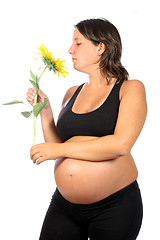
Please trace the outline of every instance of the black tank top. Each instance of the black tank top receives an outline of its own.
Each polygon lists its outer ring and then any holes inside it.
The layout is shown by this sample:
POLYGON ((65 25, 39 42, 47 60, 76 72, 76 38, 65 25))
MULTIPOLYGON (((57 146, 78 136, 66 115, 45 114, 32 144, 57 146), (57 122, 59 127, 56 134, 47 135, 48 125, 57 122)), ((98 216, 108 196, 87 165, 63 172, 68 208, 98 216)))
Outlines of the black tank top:
POLYGON ((102 136, 114 134, 114 130, 116 125, 118 114, 120 101, 119 100, 119 91, 123 81, 119 82, 116 82, 108 96, 102 105, 95 110, 94 110, 90 112, 81 114, 75 113, 72 111, 72 107, 75 101, 77 96, 82 88, 84 84, 80 85, 77 89, 73 95, 60 115, 58 120, 57 123, 57 131, 60 138, 64 141, 74 136, 93 136, 102 137, 102 136))

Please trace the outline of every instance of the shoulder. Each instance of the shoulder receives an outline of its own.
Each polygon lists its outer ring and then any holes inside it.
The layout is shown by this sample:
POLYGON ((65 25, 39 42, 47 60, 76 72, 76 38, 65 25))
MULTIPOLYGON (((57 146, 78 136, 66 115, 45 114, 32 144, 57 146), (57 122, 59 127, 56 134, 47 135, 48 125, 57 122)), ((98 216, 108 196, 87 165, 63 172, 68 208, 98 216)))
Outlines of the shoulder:
POLYGON ((144 89, 144 85, 140 80, 134 79, 130 80, 125 80, 122 85, 126 87, 139 87, 137 88, 141 87, 142 88, 143 87, 144 89))
POLYGON ((73 86, 69 88, 66 92, 63 99, 62 103, 62 107, 66 107, 65 106, 71 98, 79 86, 73 86))
POLYGON ((121 87, 120 92, 120 99, 121 99, 125 96, 130 95, 134 96, 138 95, 145 96, 145 87, 143 83, 139 80, 134 79, 132 80, 128 80, 124 81, 121 87))

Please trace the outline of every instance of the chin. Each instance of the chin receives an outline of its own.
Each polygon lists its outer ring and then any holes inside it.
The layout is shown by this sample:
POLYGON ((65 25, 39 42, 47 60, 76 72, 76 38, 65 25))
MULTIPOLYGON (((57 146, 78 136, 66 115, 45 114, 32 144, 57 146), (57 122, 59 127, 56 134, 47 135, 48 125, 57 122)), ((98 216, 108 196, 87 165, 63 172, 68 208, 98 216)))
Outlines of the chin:
POLYGON ((87 71, 86 71, 81 67, 79 67, 75 65, 73 65, 73 68, 78 71, 83 73, 87 73, 87 71))
POLYGON ((73 65, 73 68, 78 71, 81 71, 81 68, 77 67, 79 66, 73 65))

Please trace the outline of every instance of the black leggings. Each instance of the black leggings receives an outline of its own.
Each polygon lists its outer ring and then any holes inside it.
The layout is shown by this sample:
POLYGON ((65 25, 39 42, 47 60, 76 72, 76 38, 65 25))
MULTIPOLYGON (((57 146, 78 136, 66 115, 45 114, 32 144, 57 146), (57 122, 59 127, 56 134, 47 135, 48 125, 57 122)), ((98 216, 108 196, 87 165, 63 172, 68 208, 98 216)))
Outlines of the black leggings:
POLYGON ((88 238, 91 240, 135 240, 139 232, 141 225, 143 212, 141 196, 137 181, 135 181, 130 185, 125 188, 102 200, 95 203, 89 204, 75 204, 68 201, 63 197, 57 188, 53 196, 42 227, 40 238, 40 240, 88 240, 88 238))

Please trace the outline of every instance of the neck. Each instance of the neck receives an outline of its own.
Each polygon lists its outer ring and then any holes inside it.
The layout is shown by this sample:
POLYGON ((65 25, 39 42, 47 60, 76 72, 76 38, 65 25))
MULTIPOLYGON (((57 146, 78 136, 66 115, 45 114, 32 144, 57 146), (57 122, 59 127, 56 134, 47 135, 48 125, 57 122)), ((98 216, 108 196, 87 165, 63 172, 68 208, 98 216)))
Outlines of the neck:
POLYGON ((99 69, 97 69, 95 70, 93 72, 93 70, 89 73, 88 74, 89 78, 87 82, 87 84, 93 87, 98 87, 104 85, 108 84, 107 83, 106 78, 103 76, 102 75, 99 69))
MULTIPOLYGON (((100 71, 94 71, 96 72, 91 72, 93 73, 89 74, 89 79, 87 83, 89 86, 94 88, 103 87, 105 84, 105 86, 107 85, 107 81, 105 77, 103 76, 102 75, 100 71)), ((117 79, 115 78, 113 78, 109 84, 114 84, 117 79)))

